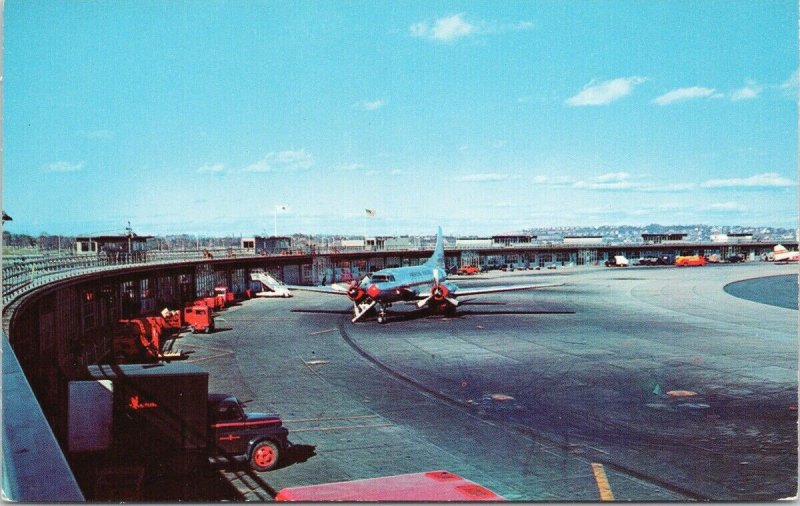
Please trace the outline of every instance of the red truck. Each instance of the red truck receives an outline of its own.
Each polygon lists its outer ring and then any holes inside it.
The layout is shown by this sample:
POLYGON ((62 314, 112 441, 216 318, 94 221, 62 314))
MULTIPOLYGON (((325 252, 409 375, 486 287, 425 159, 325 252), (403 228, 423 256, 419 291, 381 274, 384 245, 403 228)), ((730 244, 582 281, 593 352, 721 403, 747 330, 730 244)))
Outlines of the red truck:
POLYGON ((212 454, 246 459, 254 470, 262 472, 274 469, 289 446, 287 438, 289 430, 282 425, 282 421, 279 415, 244 411, 244 404, 232 395, 211 393, 208 396, 208 444, 212 454))
POLYGON ((232 304, 235 300, 234 293, 224 286, 214 288, 215 297, 221 296, 224 303, 224 306, 228 306, 232 304))
POLYGON ((183 309, 183 323, 188 326, 193 333, 201 333, 199 332, 212 333, 215 329, 215 323, 212 308, 205 304, 201 299, 183 309))
POLYGON ((675 260, 675 265, 680 267, 685 266, 703 266, 706 264, 706 260, 704 256, 696 255, 691 256, 677 256, 675 260))
POLYGON ((481 270, 479 266, 469 265, 465 266, 462 266, 459 270, 458 268, 457 274, 464 275, 473 275, 477 274, 481 272, 481 270))

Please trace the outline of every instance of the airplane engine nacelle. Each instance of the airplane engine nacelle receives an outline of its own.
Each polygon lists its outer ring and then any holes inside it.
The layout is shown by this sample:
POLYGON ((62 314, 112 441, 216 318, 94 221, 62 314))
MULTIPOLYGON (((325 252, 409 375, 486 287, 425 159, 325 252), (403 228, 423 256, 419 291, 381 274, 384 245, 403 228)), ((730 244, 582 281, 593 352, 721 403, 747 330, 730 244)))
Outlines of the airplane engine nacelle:
POLYGON ((358 286, 354 284, 350 286, 347 292, 348 297, 355 302, 360 302, 366 296, 366 292, 358 286))
POLYGON ((434 286, 433 286, 431 290, 431 294, 432 298, 436 301, 443 301, 448 297, 449 293, 449 289, 443 284, 439 284, 434 286))

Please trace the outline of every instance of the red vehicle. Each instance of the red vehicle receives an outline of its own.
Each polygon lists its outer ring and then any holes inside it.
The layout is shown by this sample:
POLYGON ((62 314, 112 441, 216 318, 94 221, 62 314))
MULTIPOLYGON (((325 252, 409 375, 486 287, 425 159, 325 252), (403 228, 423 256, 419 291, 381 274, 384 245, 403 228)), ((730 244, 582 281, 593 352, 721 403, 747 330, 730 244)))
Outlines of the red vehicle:
POLYGON ((218 295, 213 296, 203 297, 194 301, 193 305, 206 305, 209 309, 217 311, 221 310, 224 306, 224 296, 218 295))
POLYGON ((333 501, 385 501, 394 502, 417 501, 429 502, 438 501, 456 501, 460 502, 475 501, 505 501, 506 499, 485 487, 447 471, 425 472, 323 484, 281 489, 275 498, 276 501, 297 501, 310 502, 333 501))
POLYGON ((685 266, 703 266, 706 264, 706 260, 704 256, 696 255, 691 256, 680 256, 676 257, 675 261, 675 265, 680 267, 685 266))
POLYGON ((218 394, 210 393, 208 397, 208 445, 213 454, 246 458, 253 469, 262 472, 274 469, 290 445, 287 438, 288 430, 283 424, 279 414, 249 413, 245 411, 244 404, 235 397, 227 394, 218 394))
POLYGON ((226 287, 215 287, 214 292, 215 296, 222 296, 224 301, 224 305, 231 305, 234 301, 234 293, 226 287))
POLYGON ((115 358, 119 362, 152 362, 158 360, 161 350, 161 329, 163 325, 163 317, 141 317, 137 318, 119 320, 114 327, 113 332, 112 347, 115 358))
POLYGON ((192 332, 197 333, 202 332, 209 333, 214 331, 215 327, 214 320, 211 308, 204 304, 195 304, 190 306, 185 307, 183 311, 183 316, 184 324, 189 326, 192 332))
POLYGON ((477 274, 481 272, 481 270, 479 266, 469 265, 461 267, 462 268, 458 269, 457 274, 466 275, 473 275, 477 274))

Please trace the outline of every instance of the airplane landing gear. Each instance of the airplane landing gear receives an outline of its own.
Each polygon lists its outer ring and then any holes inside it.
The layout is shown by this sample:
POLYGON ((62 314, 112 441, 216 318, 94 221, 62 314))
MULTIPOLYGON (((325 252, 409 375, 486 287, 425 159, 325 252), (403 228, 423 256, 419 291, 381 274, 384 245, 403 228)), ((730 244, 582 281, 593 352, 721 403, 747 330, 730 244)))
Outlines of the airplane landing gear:
POLYGON ((380 324, 385 324, 387 320, 386 318, 386 314, 385 307, 381 306, 379 309, 377 318, 377 322, 380 324))

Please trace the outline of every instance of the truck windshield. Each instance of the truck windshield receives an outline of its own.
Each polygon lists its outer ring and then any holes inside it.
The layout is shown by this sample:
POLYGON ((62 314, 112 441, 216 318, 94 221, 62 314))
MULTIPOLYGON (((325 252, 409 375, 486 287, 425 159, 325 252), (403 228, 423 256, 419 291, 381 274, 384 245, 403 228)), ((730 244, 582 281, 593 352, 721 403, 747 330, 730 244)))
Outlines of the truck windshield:
POLYGON ((242 417, 242 413, 240 405, 236 402, 225 400, 220 403, 217 409, 217 418, 219 421, 223 421, 240 420, 242 417))

